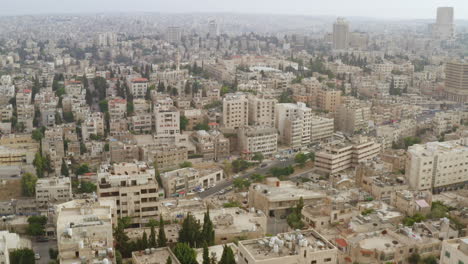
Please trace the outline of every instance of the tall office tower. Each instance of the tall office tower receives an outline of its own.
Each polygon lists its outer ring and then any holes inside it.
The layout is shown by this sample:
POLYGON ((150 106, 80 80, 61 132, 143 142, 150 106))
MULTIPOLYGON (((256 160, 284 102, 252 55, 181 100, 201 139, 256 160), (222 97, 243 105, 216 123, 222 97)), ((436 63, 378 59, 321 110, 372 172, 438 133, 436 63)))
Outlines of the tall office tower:
POLYGON ((437 14, 436 23, 430 25, 431 33, 433 38, 438 39, 448 39, 453 38, 455 33, 454 18, 454 8, 452 7, 439 7, 437 10, 437 14))
POLYGON ((343 18, 338 18, 336 22, 334 23, 333 28, 333 48, 336 49, 347 49, 349 45, 349 25, 347 21, 343 18))
POLYGON ((181 31, 180 27, 174 26, 170 26, 172 27, 168 27, 166 34, 166 40, 171 43, 179 43, 181 39, 181 31))
POLYGON ((446 76, 445 81, 445 88, 447 99, 452 101, 461 102, 468 102, 468 62, 464 61, 459 61, 457 62, 449 62, 446 64, 445 71, 446 76))
POLYGON ((218 23, 217 25, 216 20, 210 20, 209 23, 208 27, 209 33, 209 37, 211 38, 215 38, 217 37, 219 32, 218 31, 218 23))

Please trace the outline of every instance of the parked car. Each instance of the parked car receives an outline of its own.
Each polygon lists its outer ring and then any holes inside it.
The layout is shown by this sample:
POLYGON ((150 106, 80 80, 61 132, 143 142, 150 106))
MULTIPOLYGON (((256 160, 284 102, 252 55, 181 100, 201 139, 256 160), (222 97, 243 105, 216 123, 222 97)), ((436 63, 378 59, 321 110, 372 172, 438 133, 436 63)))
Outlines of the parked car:
POLYGON ((35 257, 34 255, 35 260, 40 260, 41 257, 39 253, 35 253, 35 257))

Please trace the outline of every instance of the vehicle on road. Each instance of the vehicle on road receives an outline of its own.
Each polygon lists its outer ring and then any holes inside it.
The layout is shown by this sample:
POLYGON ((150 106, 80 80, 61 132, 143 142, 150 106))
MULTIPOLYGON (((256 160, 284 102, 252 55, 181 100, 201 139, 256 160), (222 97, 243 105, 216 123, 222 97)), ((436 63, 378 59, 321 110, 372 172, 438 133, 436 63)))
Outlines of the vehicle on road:
POLYGON ((38 242, 48 242, 49 240, 49 238, 45 237, 37 237, 36 240, 38 242))
POLYGON ((265 163, 263 163, 259 166, 262 168, 266 167, 269 165, 265 163))
POLYGON ((235 179, 239 177, 241 175, 237 174, 232 177, 235 179))
POLYGON ((35 257, 34 255, 35 260, 40 260, 41 257, 39 253, 35 253, 35 257))

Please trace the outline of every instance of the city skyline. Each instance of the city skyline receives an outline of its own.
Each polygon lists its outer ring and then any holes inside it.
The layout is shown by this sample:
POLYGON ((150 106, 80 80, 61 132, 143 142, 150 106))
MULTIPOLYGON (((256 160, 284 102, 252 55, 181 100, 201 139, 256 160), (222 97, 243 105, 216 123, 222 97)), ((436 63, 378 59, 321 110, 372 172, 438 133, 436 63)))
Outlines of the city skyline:
POLYGON ((230 13, 263 14, 299 15, 316 16, 335 16, 360 17, 386 19, 434 19, 436 8, 442 6, 450 6, 455 8, 455 19, 462 20, 468 19, 468 3, 462 0, 440 1, 427 1, 419 0, 408 2, 400 0, 385 3, 366 0, 360 0, 352 2, 339 0, 333 0, 317 5, 317 1, 294 0, 287 3, 260 0, 252 1, 241 0, 234 3, 225 3, 221 6, 217 5, 216 1, 210 0, 197 1, 197 6, 193 6, 188 0, 179 0, 170 2, 162 1, 137 0, 132 2, 102 0, 98 2, 87 0, 82 1, 79 6, 67 4, 56 0, 46 0, 39 3, 35 1, 24 0, 4 3, 0 15, 4 16, 11 15, 21 15, 77 13, 132 13, 136 12, 165 13, 230 13))

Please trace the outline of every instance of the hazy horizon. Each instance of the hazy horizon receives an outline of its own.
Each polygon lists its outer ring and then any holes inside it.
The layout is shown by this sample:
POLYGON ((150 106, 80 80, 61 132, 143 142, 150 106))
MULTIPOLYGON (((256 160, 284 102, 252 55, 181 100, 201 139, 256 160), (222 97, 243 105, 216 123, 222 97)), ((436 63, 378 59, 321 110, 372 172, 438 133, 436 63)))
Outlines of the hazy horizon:
POLYGON ((332 16, 361 17, 383 19, 435 19, 437 6, 452 6, 455 10, 455 19, 468 19, 468 0, 450 0, 446 1, 428 0, 413 0, 409 1, 397 0, 392 1, 358 0, 353 1, 345 0, 330 0, 323 2, 316 0, 293 0, 286 2, 262 0, 247 0, 225 1, 221 6, 217 0, 175 0, 170 2, 163 0, 135 0, 130 2, 121 0, 83 0, 75 3, 69 0, 21 0, 17 1, 9 1, 3 4, 0 15, 4 16, 13 15, 66 14, 95 13, 132 13, 136 12, 159 13, 229 13, 252 14, 296 15, 319 16, 332 16))

